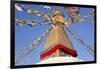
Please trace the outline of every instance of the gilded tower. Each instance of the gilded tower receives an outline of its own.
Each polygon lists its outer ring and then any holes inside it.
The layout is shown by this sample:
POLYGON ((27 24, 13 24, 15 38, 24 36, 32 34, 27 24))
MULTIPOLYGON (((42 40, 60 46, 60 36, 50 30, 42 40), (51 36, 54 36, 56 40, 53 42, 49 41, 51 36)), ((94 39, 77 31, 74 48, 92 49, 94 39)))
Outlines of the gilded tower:
POLYGON ((52 26, 52 30, 51 30, 49 35, 48 38, 47 42, 44 47, 44 50, 41 54, 40 58, 42 59, 46 59, 54 57, 70 56, 75 57, 77 56, 77 53, 72 44, 70 40, 69 39, 69 38, 64 29, 64 23, 63 25, 64 18, 63 13, 59 10, 58 9, 54 11, 52 17, 53 25, 52 26))

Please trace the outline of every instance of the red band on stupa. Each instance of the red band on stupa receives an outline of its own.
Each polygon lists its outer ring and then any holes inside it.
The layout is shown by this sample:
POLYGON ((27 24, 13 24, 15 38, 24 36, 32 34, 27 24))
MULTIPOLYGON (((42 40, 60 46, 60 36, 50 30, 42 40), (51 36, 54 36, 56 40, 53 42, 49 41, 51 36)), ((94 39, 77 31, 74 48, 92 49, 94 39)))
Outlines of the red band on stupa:
POLYGON ((67 53, 73 56, 77 56, 77 52, 76 51, 63 46, 63 45, 58 44, 58 45, 55 46, 49 50, 42 54, 41 53, 40 59, 42 59, 48 56, 54 52, 58 49, 62 50, 67 53))

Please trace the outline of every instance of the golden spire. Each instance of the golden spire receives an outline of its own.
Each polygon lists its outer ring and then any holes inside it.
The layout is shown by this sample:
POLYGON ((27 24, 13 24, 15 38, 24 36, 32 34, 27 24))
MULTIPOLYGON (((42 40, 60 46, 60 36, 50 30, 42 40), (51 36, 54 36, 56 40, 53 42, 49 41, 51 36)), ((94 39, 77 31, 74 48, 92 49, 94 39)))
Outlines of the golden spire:
POLYGON ((60 15, 64 16, 62 12, 60 11, 60 7, 59 6, 56 8, 57 9, 53 11, 52 16, 59 15, 60 15))
POLYGON ((64 18, 64 14, 60 11, 59 6, 56 8, 57 9, 53 11, 52 16, 52 21, 54 25, 56 25, 63 26, 64 20, 65 22, 64 18))
POLYGON ((44 51, 42 52, 40 57, 42 58, 40 59, 46 59, 52 57, 59 57, 69 55, 73 56, 77 56, 77 53, 73 47, 72 44, 69 39, 64 29, 63 25, 64 21, 63 23, 64 19, 64 17, 62 12, 59 10, 59 5, 56 10, 53 11, 52 19, 53 23, 52 23, 54 26, 50 32, 47 43, 46 43, 44 47, 44 51))

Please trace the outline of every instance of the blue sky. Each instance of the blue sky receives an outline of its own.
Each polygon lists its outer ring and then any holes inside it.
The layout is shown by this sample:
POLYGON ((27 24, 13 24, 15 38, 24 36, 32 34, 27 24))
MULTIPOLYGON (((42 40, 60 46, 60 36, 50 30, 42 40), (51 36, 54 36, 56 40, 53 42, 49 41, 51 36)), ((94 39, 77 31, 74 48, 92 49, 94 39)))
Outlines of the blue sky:
MULTIPOLYGON (((42 33, 46 32, 47 29, 51 27, 51 25, 36 25, 32 27, 31 27, 27 25, 21 26, 14 24, 16 25, 15 28, 15 54, 19 53, 19 52, 22 48, 31 44, 32 44, 32 41, 38 39, 42 34, 42 33)), ((85 21, 80 23, 68 25, 73 29, 73 31, 76 33, 80 35, 83 39, 84 40, 88 43, 89 43, 92 48, 94 47, 94 25, 92 24, 87 23, 92 19, 93 19, 93 16, 91 16, 86 19, 85 20, 85 21)), ((86 48, 74 39, 72 35, 66 30, 65 30, 69 37, 74 47, 77 51, 78 55, 78 58, 86 61, 90 61, 94 60, 94 57, 90 55, 86 48)), ((23 65, 24 62, 25 65, 29 65, 34 64, 39 61, 40 61, 40 54, 43 50, 44 45, 46 42, 47 41, 43 41, 39 46, 39 47, 31 52, 31 55, 26 56, 24 60, 23 58, 23 61, 20 62, 19 65, 23 65)), ((26 12, 22 12, 17 10, 15 12, 15 18, 19 19, 20 20, 30 20, 41 21, 45 19, 41 17, 33 16, 33 15, 26 12)), ((24 6, 29 7, 33 9, 39 10, 39 11, 48 13, 48 11, 47 10, 43 8, 43 6, 31 4, 32 5, 26 4, 24 4, 24 6)), ((91 8, 84 8, 80 7, 80 13, 81 17, 87 13, 91 11, 91 8)), ((68 13, 67 15, 62 7, 60 9, 64 14, 67 19, 68 17, 68 13)), ((57 6, 52 6, 52 9, 55 9, 56 7, 57 6)))

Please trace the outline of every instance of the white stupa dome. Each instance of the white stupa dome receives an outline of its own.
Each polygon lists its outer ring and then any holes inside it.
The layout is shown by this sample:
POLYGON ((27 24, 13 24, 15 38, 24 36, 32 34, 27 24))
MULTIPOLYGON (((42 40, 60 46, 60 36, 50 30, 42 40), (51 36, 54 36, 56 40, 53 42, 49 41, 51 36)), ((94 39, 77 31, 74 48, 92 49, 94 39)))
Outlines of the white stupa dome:
POLYGON ((43 60, 42 60, 36 64, 44 64, 57 63, 64 63, 77 62, 82 62, 82 60, 81 60, 76 57, 54 57, 50 58, 47 59, 43 60))

